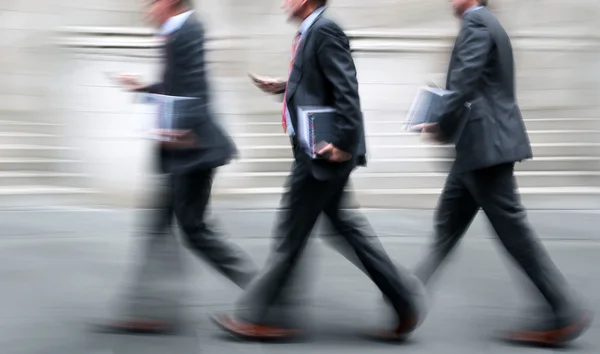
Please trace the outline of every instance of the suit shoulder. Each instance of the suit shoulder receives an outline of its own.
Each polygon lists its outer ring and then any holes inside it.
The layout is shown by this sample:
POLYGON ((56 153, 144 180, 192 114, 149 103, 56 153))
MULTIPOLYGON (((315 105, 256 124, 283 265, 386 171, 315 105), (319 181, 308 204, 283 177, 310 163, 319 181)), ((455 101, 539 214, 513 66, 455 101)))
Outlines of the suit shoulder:
POLYGON ((204 28, 200 20, 199 20, 195 17, 191 16, 185 23, 183 27, 182 25, 181 32, 186 35, 201 36, 204 34, 204 28))
POLYGON ((328 18, 323 16, 314 24, 314 30, 319 33, 331 36, 338 37, 346 37, 346 35, 342 29, 337 23, 332 20, 328 18))
POLYGON ((465 16, 464 21, 465 25, 472 27, 494 27, 501 24, 498 19, 491 11, 486 8, 481 9, 476 11, 471 12, 465 16))

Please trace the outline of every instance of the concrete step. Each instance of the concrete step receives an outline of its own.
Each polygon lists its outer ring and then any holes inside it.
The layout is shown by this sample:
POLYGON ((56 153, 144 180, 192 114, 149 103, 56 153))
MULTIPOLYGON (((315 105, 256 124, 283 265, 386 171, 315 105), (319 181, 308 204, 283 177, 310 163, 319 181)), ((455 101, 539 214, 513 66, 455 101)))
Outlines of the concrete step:
POLYGON ((0 144, 13 145, 61 145, 62 142, 64 142, 64 138, 59 135, 55 134, 38 133, 18 132, 0 132, 0 144))
POLYGON ((37 133, 56 134, 60 132, 64 127, 63 125, 57 124, 34 122, 27 122, 12 120, 0 120, 0 132, 19 133, 37 133))
POLYGON ((81 161, 65 159, 39 158, 30 158, 22 157, 8 158, 0 158, 0 171, 42 171, 46 172, 51 171, 60 171, 62 172, 73 171, 77 165, 81 163, 81 161))
MULTIPOLYGON (((389 159, 371 159, 364 170, 368 172, 447 172, 453 162, 453 158, 391 158, 389 159)), ((562 157, 539 157, 532 160, 517 164, 516 168, 520 171, 596 171, 600 170, 600 157, 579 157, 581 156, 569 157, 566 156, 562 157)), ((292 160, 291 158, 265 158, 263 159, 240 159, 229 165, 222 168, 223 172, 283 172, 290 171, 292 160)))
MULTIPOLYGON (((358 189, 391 189, 400 188, 405 189, 442 188, 447 177, 447 173, 373 173, 365 172, 359 169, 352 176, 352 187, 358 189)), ((519 187, 586 187, 595 186, 600 187, 600 172, 586 171, 520 171, 516 173, 519 187)), ((269 173, 220 173, 215 180, 215 188, 268 188, 284 186, 289 173, 285 172, 273 172, 269 173)))
POLYGON ((11 187, 27 185, 45 185, 63 187, 72 187, 81 186, 84 180, 87 176, 85 174, 60 172, 36 171, 2 171, 0 174, 0 187, 11 187))
POLYGON ((64 157, 69 152, 74 150, 73 148, 58 146, 29 145, 20 144, 0 144, 0 158, 16 158, 20 157, 33 158, 57 158, 64 157))
MULTIPOLYGON (((367 147, 370 158, 399 158, 416 157, 420 158, 431 157, 447 157, 454 156, 454 147, 450 145, 431 145, 424 143, 413 145, 370 145, 367 147)), ((578 156, 587 156, 591 157, 600 156, 600 143, 548 143, 544 144, 533 144, 532 147, 535 157, 578 156)), ((241 157, 250 159, 259 158, 292 158, 292 152, 289 143, 287 145, 255 146, 238 146, 241 157)))
MULTIPOLYGON (((547 119, 533 119, 525 120, 526 127, 529 132, 538 131, 552 131, 557 130, 564 131, 575 130, 579 131, 592 130, 596 130, 600 128, 600 119, 589 118, 585 119, 576 119, 551 118, 547 119)), ((233 134, 258 134, 263 133, 276 134, 280 134, 282 130, 281 122, 275 117, 265 117, 265 121, 256 122, 252 121, 246 122, 237 120, 235 121, 227 121, 226 125, 233 134)), ((403 118, 397 116, 395 120, 369 120, 365 119, 365 128, 368 134, 375 133, 403 133, 403 118)))
MULTIPOLYGON (((568 187, 542 188, 536 187, 534 188, 520 188, 519 192, 525 207, 533 209, 553 209, 594 210, 600 208, 600 187, 568 187)), ((362 208, 420 209, 435 209, 441 190, 438 188, 422 189, 355 189, 356 199, 362 208)), ((213 193, 213 200, 217 203, 225 203, 237 208, 278 208, 283 188, 242 188, 240 189, 215 189, 213 193)))
POLYGON ((64 187, 60 187, 48 185, 16 185, 12 186, 0 186, 0 207, 6 208, 15 207, 30 207, 70 205, 80 205, 86 202, 92 196, 97 193, 94 190, 82 188, 64 187))
MULTIPOLYGON (((528 131, 531 143, 535 144, 544 143, 600 143, 600 130, 557 130, 553 131, 528 131)), ((241 146, 257 146, 282 145, 289 144, 289 139, 284 133, 257 133, 253 134, 247 133, 233 134, 235 143, 241 146)), ((407 132, 400 133, 377 133, 367 134, 367 142, 371 144, 386 145, 415 145, 421 143, 421 138, 419 134, 407 132)), ((0 134, 0 142, 2 138, 0 134)))

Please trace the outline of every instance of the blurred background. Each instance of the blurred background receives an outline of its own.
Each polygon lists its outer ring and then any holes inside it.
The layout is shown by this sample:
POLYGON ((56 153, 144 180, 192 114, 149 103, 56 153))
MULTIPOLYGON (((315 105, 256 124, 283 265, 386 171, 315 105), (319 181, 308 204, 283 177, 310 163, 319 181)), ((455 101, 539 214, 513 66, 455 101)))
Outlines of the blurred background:
MULTIPOLYGON (((158 77, 161 61, 152 29, 144 22, 142 0, 0 0, 0 227, 0 278, 4 286, 0 300, 0 350, 3 354, 106 353, 200 353, 363 352, 367 349, 384 353, 400 350, 389 346, 377 347, 351 338, 352 330, 377 321, 379 314, 366 304, 377 304, 381 298, 365 276, 327 248, 322 250, 313 305, 325 334, 332 323, 340 325, 342 333, 330 333, 312 346, 267 346, 222 341, 205 316, 208 310, 228 309, 238 294, 232 285, 204 269, 191 272, 197 276, 188 284, 194 294, 185 307, 195 322, 193 333, 183 338, 110 339, 90 336, 82 324, 109 313, 135 259, 130 256, 130 234, 139 219, 136 208, 144 206, 153 182, 148 176, 152 143, 140 137, 141 128, 153 113, 107 79, 107 72, 139 72, 148 83, 158 77)), ((512 38, 517 70, 518 96, 536 158, 518 165, 517 175, 524 204, 530 209, 531 221, 561 269, 576 288, 584 290, 592 308, 600 308, 600 280, 597 275, 600 186, 600 6, 599 0, 491 0, 489 6, 500 18, 512 38)), ((430 81, 443 85, 449 56, 458 28, 447 0, 331 0, 330 13, 348 31, 357 67, 371 163, 353 174, 352 184, 361 205, 394 260, 407 267, 415 263, 431 236, 433 211, 452 157, 452 146, 426 146, 419 137, 402 131, 402 124, 418 87, 430 81)), ((280 131, 280 103, 253 87, 246 73, 286 77, 290 45, 295 29, 280 12, 280 0, 196 0, 197 15, 204 21, 209 37, 207 45, 214 109, 238 146, 241 158, 218 172, 212 199, 227 232, 261 263, 267 257, 274 215, 292 159, 287 138, 280 131)), ((514 347, 497 347, 479 335, 516 314, 521 294, 504 267, 508 263, 496 249, 488 224, 480 216, 470 230, 459 259, 440 286, 436 309, 410 349, 412 353, 518 353, 514 347)), ((596 325, 574 350, 581 353, 598 353, 600 328, 596 325)))
MULTIPOLYGON (((147 187, 148 142, 139 137, 140 120, 151 112, 135 102, 135 96, 121 91, 107 78, 106 72, 140 72, 149 81, 157 77, 159 59, 152 32, 143 21, 141 0, 2 0, 0 18, 2 28, 0 113, 2 129, 0 137, 0 191, 4 206, 49 204, 125 206, 138 205, 147 187)), ((596 208, 600 206, 599 152, 600 42, 599 27, 600 3, 595 0, 502 0, 489 3, 512 36, 518 72, 518 96, 534 148, 535 159, 519 165, 519 182, 527 206, 549 208, 596 208)), ((371 161, 369 167, 356 172, 353 183, 363 207, 433 208, 443 182, 451 147, 425 147, 416 136, 401 131, 402 121, 418 87, 431 80, 443 86, 449 51, 458 28, 445 0, 340 0, 331 2, 331 13, 350 34, 357 65, 371 161)), ((280 103, 253 87, 246 75, 249 71, 272 76, 286 76, 289 41, 295 30, 281 13, 279 0, 198 0, 195 5, 209 32, 208 49, 215 110, 241 150, 241 160, 219 171, 214 198, 242 207, 275 207, 291 162, 287 139, 279 130, 280 103)))

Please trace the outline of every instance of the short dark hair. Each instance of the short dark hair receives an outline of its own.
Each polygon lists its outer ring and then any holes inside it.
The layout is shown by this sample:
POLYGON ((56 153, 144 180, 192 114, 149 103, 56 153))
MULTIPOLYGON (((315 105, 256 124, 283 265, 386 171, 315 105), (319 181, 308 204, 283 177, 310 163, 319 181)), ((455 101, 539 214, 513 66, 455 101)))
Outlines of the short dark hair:
POLYGON ((315 4, 319 6, 319 7, 327 5, 328 0, 313 0, 315 4))
POLYGON ((483 6, 487 6, 488 4, 488 0, 479 0, 480 5, 483 6))

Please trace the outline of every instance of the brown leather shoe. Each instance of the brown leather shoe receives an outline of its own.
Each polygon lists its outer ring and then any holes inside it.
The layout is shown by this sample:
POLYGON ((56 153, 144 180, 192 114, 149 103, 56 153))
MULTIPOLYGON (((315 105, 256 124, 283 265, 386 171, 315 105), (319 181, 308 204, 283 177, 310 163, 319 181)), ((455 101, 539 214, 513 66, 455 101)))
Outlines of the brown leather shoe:
POLYGON ((419 321, 418 316, 408 316, 401 319, 398 325, 394 328, 390 330, 386 330, 377 332, 368 336, 375 340, 393 342, 406 340, 411 333, 418 327, 419 321))
POLYGON ((135 320, 131 320, 117 321, 106 324, 97 325, 95 329, 99 332, 118 334, 153 334, 157 335, 162 334, 169 334, 174 332, 174 326, 167 322, 152 320, 139 319, 135 320))
POLYGON ((240 339, 252 341, 262 341, 285 340, 298 337, 301 333, 301 331, 297 330, 278 328, 269 326, 258 325, 246 322, 227 315, 211 316, 211 318, 217 326, 226 332, 240 339))
POLYGON ((577 338, 583 334, 589 327, 592 321, 593 316, 591 312, 584 312, 574 320, 558 326, 533 328, 507 332, 504 339, 515 343, 542 346, 560 346, 577 338))

